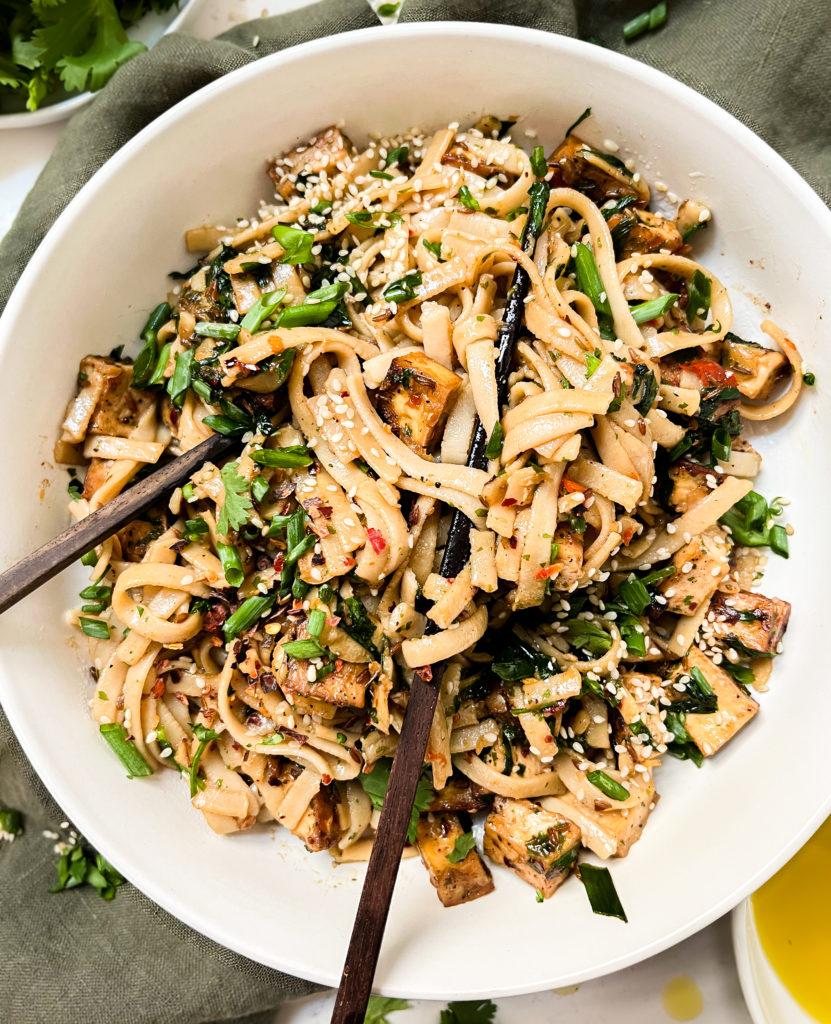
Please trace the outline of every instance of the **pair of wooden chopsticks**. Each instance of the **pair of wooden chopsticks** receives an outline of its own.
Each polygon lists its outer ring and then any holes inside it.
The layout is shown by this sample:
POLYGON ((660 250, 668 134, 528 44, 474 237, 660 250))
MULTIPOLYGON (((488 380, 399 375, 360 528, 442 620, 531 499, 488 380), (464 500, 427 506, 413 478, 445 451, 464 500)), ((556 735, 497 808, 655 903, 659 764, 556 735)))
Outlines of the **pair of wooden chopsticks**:
MULTIPOLYGON (((444 665, 434 665, 430 681, 415 673, 376 837, 369 861, 333 1013, 332 1024, 362 1024, 369 999, 390 904, 439 693, 444 665)), ((0 614, 156 503, 165 493, 182 484, 206 461, 215 461, 240 442, 217 433, 158 470, 0 574, 0 614)), ((514 348, 523 320, 530 280, 524 268, 517 266, 499 330, 496 372, 500 410, 505 404, 514 348)), ((454 579, 469 560, 471 524, 464 514, 454 511, 440 569, 441 576, 454 579)), ((542 226, 550 187, 541 179, 531 187, 529 209, 521 243, 524 251, 530 255, 542 226)), ((478 422, 467 462, 468 467, 487 469, 487 437, 482 424, 478 422)), ((426 632, 435 633, 438 627, 429 619, 426 632)))

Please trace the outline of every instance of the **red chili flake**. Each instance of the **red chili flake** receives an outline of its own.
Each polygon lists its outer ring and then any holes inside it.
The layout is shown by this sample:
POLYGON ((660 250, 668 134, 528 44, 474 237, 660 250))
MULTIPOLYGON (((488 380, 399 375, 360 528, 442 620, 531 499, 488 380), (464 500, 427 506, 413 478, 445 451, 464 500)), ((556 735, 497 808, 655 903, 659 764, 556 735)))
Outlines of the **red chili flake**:
POLYGON ((155 698, 159 699, 164 695, 165 689, 165 683, 163 678, 158 677, 150 692, 155 698))
POLYGON ((512 536, 508 541, 509 545, 512 549, 516 549, 518 543, 517 538, 512 536))
POLYGON ((323 785, 329 785, 332 781, 332 777, 327 774, 323 774, 321 780, 323 785))
POLYGON ((284 564, 284 553, 281 552, 274 558, 273 565, 275 572, 281 572, 284 564))
POLYGON ((723 385, 734 382, 734 375, 726 370, 718 363, 710 359, 700 358, 681 364, 682 368, 696 374, 704 385, 723 385))
POLYGON ((335 671, 340 672, 343 668, 343 659, 337 658, 335 662, 335 671))
POLYGON ((346 568, 352 568, 356 563, 356 559, 351 556, 347 556, 343 558, 343 563, 346 568))
POLYGON ((583 485, 577 483, 569 478, 564 476, 562 479, 562 486, 565 491, 569 493, 583 493, 585 489, 583 485))
POLYGON ((387 545, 383 535, 376 529, 372 527, 368 527, 366 531, 368 538, 375 553, 379 553, 385 549, 387 545))
POLYGON ((506 498, 500 503, 504 507, 510 507, 518 503, 518 499, 514 498, 506 498))
POLYGON ((426 682, 432 681, 433 675, 431 666, 424 666, 414 670, 414 674, 426 682))
POLYGON ((329 519, 331 518, 333 513, 333 509, 330 505, 320 504, 318 509, 320 513, 324 518, 329 519))
POLYGON ((546 580, 557 574, 562 568, 562 563, 554 563, 547 566, 541 567, 535 574, 535 578, 539 580, 546 580))

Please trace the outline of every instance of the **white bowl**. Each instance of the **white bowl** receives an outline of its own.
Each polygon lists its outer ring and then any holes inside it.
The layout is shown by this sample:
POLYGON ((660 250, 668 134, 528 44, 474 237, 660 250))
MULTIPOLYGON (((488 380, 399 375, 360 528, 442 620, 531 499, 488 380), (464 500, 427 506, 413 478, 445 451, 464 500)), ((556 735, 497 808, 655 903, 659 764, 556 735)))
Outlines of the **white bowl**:
MULTIPOLYGON (((630 924, 592 915, 580 882, 571 882, 549 903, 538 905, 532 890, 505 870, 496 870, 496 894, 452 910, 442 910, 418 861, 402 864, 377 980, 386 993, 426 998, 501 996, 575 983, 637 962, 707 925, 767 879, 815 829, 831 807, 824 768, 831 715, 825 672, 815 653, 828 621, 823 607, 829 552, 827 439, 831 434, 831 406, 817 400, 831 375, 831 318, 827 314, 827 274, 831 261, 831 215, 807 185, 767 146, 719 108, 653 69, 589 44, 515 27, 446 23, 374 28, 311 43, 253 63, 199 91, 144 130, 99 171, 63 214, 29 264, 0 323, 0 377, 6 390, 0 413, 6 515, 0 537, 0 561, 8 563, 65 526, 65 474, 51 468, 51 447, 82 354, 136 341, 146 313, 166 290, 165 272, 190 264, 179 238, 185 226, 249 213, 267 189, 264 158, 329 123, 342 120, 358 140, 369 131, 470 121, 484 112, 525 115, 514 136, 532 125, 549 147, 587 104, 596 114, 583 128, 595 142, 612 137, 639 160, 642 173, 713 204, 715 223, 702 239, 702 259, 733 288, 739 330, 754 336, 767 308, 797 338, 820 382, 790 418, 758 436, 768 460, 761 489, 794 499, 788 515, 797 528, 790 562, 772 558, 766 590, 796 603, 788 640, 757 721, 703 770, 670 760, 657 779, 663 798, 630 857, 611 866, 630 924)), ((173 775, 129 782, 87 717, 88 684, 82 680, 61 614, 82 587, 82 573, 71 571, 30 598, 0 621, 0 698, 31 761, 69 817, 149 897, 198 930, 255 960, 325 983, 337 982, 359 892, 362 867, 333 867, 325 855, 308 856, 293 837, 261 831, 223 839, 209 832, 173 775)))
MULTIPOLYGON (((39 126, 67 119, 93 99, 95 93, 87 91, 56 102, 47 101, 35 111, 22 110, 18 112, 0 113, 0 129, 7 129, 39 126)), ((128 29, 129 39, 144 43, 149 49, 164 35, 183 28, 185 21, 192 13, 191 9, 205 0, 181 0, 180 6, 161 13, 148 13, 136 24, 128 29)))
POLYGON ((768 960, 760 941, 755 921, 751 899, 747 898, 732 912, 732 932, 733 946, 740 983, 747 1007, 754 1024, 817 1024, 816 1019, 807 1013, 796 1001, 784 985, 768 960))

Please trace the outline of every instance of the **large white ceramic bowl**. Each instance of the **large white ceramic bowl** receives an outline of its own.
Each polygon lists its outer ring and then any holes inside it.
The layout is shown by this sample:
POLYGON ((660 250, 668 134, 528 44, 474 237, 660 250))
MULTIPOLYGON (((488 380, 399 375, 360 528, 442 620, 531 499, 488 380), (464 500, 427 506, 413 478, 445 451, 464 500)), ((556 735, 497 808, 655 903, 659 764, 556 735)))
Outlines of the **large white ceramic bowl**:
MULTIPOLYGON (((495 895, 452 910, 442 910, 419 862, 402 864, 377 980, 385 993, 429 998, 509 995, 573 983, 632 964, 702 928, 766 880, 812 832, 831 806, 825 768, 831 711, 825 668, 817 657, 827 623, 830 404, 820 401, 831 375, 831 319, 827 305, 831 215, 797 174, 747 129, 693 91, 640 64, 589 44, 521 29, 465 23, 376 28, 317 42, 259 61, 215 83, 175 107, 124 147, 86 186, 56 223, 24 274, 0 323, 0 429, 4 507, 0 562, 9 561, 55 534, 65 523, 65 474, 51 467, 51 446, 82 354, 134 343, 147 312, 167 290, 166 271, 190 264, 180 242, 183 227, 248 213, 267 191, 263 159, 331 122, 343 121, 358 141, 370 131, 470 121, 485 112, 523 115, 514 137, 530 126, 549 147, 588 104, 596 114, 583 128, 594 141, 614 138, 649 177, 711 203, 716 222, 701 240, 703 260, 733 289, 739 330, 758 337, 758 321, 770 313, 797 338, 819 382, 792 416, 758 438, 767 460, 761 489, 793 498, 788 516, 796 527, 790 562, 773 558, 766 589, 795 603, 787 645, 755 723, 703 770, 670 760, 657 779, 662 799, 630 858, 611 866, 630 924, 591 915, 582 885, 573 881, 544 906, 509 871, 497 870, 495 895)), ((361 883, 362 867, 333 867, 326 855, 308 856, 293 837, 261 831, 220 839, 192 811, 177 777, 128 782, 86 715, 88 691, 61 615, 81 586, 81 573, 67 573, 0 620, 0 697, 26 752, 65 812, 118 868, 152 899, 195 928, 252 959, 329 984, 337 981, 361 883)))

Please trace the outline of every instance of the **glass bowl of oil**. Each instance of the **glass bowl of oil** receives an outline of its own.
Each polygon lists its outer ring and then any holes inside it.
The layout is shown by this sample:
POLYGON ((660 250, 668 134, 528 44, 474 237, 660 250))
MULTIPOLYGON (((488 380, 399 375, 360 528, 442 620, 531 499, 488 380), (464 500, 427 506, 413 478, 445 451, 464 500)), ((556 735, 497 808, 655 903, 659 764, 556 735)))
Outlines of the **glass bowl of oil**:
POLYGON ((831 1024, 831 822, 829 818, 803 848, 772 878, 733 912, 733 943, 741 985, 754 1024, 831 1024))

